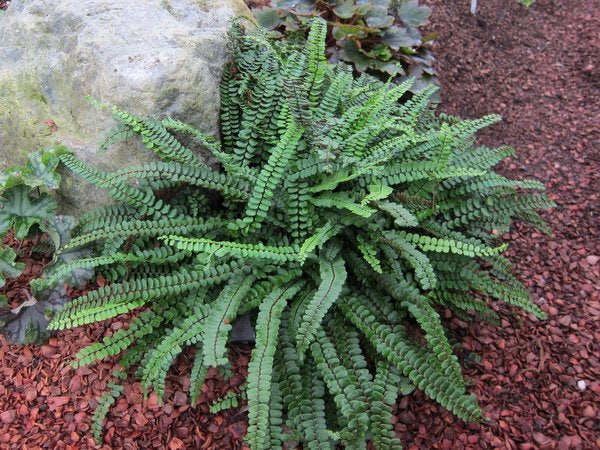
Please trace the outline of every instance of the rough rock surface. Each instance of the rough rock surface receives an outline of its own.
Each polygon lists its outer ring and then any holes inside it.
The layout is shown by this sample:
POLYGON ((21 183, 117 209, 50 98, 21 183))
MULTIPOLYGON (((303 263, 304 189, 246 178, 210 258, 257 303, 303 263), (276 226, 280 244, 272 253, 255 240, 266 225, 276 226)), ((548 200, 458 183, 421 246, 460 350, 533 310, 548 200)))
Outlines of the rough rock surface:
MULTIPOLYGON (((113 125, 108 113, 92 108, 85 99, 88 95, 103 103, 114 104, 137 115, 172 116, 212 133, 217 131, 218 105, 218 88, 221 70, 227 58, 227 31, 233 17, 250 14, 242 0, 130 0, 123 2, 108 0, 60 0, 14 0, 0 19, 0 154, 0 168, 21 163, 28 152, 36 148, 60 143, 72 147, 81 159, 103 170, 108 170, 138 163, 148 156, 125 144, 115 146, 104 153, 97 152, 98 143, 113 125)), ((63 209, 70 213, 84 211, 102 201, 101 194, 77 179, 68 176, 62 189, 63 209)))

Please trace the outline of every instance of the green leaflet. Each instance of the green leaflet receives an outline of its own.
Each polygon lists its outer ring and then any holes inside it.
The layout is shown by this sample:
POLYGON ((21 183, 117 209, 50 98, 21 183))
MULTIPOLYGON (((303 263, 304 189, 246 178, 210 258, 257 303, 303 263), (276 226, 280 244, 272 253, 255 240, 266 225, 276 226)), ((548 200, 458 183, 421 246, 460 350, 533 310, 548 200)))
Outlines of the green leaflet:
POLYGON ((321 246, 331 238, 340 231, 343 227, 340 225, 329 222, 317 229, 314 235, 306 239, 301 247, 299 252, 302 258, 304 258, 316 248, 321 246))
POLYGON ((370 193, 362 199, 361 205, 366 205, 371 202, 384 199, 389 196, 393 192, 393 188, 386 185, 380 184, 370 185, 368 188, 370 193))

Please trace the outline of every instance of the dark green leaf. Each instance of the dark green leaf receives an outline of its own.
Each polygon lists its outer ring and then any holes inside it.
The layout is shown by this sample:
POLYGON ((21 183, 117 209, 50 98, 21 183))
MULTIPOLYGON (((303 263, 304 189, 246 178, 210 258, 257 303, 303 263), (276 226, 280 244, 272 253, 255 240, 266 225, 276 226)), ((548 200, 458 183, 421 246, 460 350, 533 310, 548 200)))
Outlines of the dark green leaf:
POLYGON ((54 218, 56 207, 56 202, 50 195, 43 193, 36 198, 32 198, 29 194, 30 188, 24 185, 20 185, 6 191, 0 199, 0 235, 14 226, 15 238, 20 240, 25 238, 28 234, 32 226, 51 222, 54 218))
POLYGON ((31 187, 42 187, 53 190, 58 189, 60 183, 61 177, 56 171, 60 161, 59 156, 69 152, 66 148, 61 147, 41 149, 29 155, 26 167, 28 176, 24 178, 25 184, 31 187))
POLYGON ((354 15, 356 10, 356 6, 354 0, 336 0, 336 6, 333 10, 336 15, 340 18, 345 19, 351 19, 354 15))
MULTIPOLYGON (((72 229, 77 225, 77 220, 70 216, 56 216, 51 224, 46 230, 55 245, 55 249, 61 249, 70 241, 72 229)), ((69 263, 85 258, 89 257, 93 254, 90 249, 77 247, 61 251, 54 259, 52 263, 45 268, 44 275, 47 276, 52 275, 56 268, 69 263)), ((78 287, 84 286, 94 275, 94 269, 90 268, 80 268, 72 271, 59 280, 59 284, 66 283, 71 286, 78 287)), ((41 286, 45 286, 42 279, 41 286)))
POLYGON ((341 59, 354 63, 356 67, 359 71, 363 72, 369 67, 373 60, 362 53, 354 41, 345 41, 340 44, 341 49, 340 54, 341 59))
POLYGON ((0 172, 0 194, 4 191, 9 189, 20 184, 24 184, 23 173, 24 167, 9 167, 0 172))
POLYGON ((419 26, 426 24, 431 13, 431 8, 424 6, 420 6, 418 0, 402 0, 398 9, 398 15, 403 22, 410 25, 419 26))
POLYGON ((38 344, 43 342, 52 334, 46 329, 53 312, 60 310, 65 303, 69 301, 64 287, 57 287, 59 288, 46 290, 40 293, 37 298, 31 297, 18 307, 11 310, 5 307, 0 310, 0 333, 4 335, 9 340, 18 344, 38 344))
POLYGON ((366 22, 369 27, 378 28, 385 28, 390 26, 393 24, 394 20, 393 16, 387 14, 387 8, 374 8, 366 14, 366 22))
POLYGON ((372 61, 372 67, 384 73, 386 73, 392 76, 402 75, 405 73, 400 63, 396 61, 392 60, 392 61, 372 61))
POLYGON ((254 14, 260 26, 271 30, 275 28, 281 24, 281 19, 279 14, 277 10, 270 8, 262 8, 264 9, 254 11, 254 14))
POLYGON ((385 30, 382 37, 382 42, 395 50, 399 50, 401 48, 410 48, 421 44, 420 34, 416 28, 410 27, 407 28, 394 26, 385 30))
POLYGON ((24 268, 24 264, 22 263, 15 262, 16 256, 15 252, 9 247, 0 243, 0 287, 6 283, 7 278, 13 278, 19 276, 24 268))

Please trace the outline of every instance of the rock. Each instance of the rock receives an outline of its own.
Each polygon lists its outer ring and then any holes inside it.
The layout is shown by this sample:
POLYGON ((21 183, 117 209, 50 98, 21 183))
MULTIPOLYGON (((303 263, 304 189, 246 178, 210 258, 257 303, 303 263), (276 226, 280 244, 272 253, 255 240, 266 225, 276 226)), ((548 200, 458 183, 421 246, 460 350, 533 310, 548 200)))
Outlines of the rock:
POLYGON ((533 432, 535 433, 532 433, 533 438, 538 445, 541 449, 546 449, 551 447, 553 443, 552 439, 542 433, 538 432, 533 432))
POLYGON ((590 405, 589 405, 585 407, 583 411, 583 416, 588 418, 592 418, 596 417, 596 411, 594 407, 590 405))
POLYGON ((571 324, 572 320, 571 316, 569 315, 565 315, 558 319, 559 324, 563 325, 563 326, 567 327, 571 324))
MULTIPOLYGON (((219 79, 223 66, 228 57, 227 34, 232 18, 241 15, 252 17, 243 0, 132 0, 125 2, 106 0, 77 1, 15 0, 4 14, 0 15, 0 145, 0 168, 23 163, 27 153, 39 147, 60 144, 73 148, 82 160, 102 170, 111 170, 141 163, 153 157, 149 151, 137 151, 129 143, 112 146, 105 154, 97 151, 98 144, 114 125, 109 113, 90 106, 86 100, 88 95, 103 103, 116 105, 136 115, 158 117, 172 116, 212 134, 217 132, 219 79)), ((83 212, 107 198, 88 184, 70 175, 65 178, 60 195, 62 212, 71 213, 83 212)))
POLYGON ((593 266, 594 265, 600 260, 600 257, 596 255, 590 255, 586 257, 586 262, 591 265, 593 266))
POLYGON ((244 342, 254 342, 255 336, 254 328, 251 323, 250 318, 248 314, 244 314, 235 321, 232 326, 232 330, 230 335, 229 342, 233 343, 244 342))
POLYGON ((173 437, 169 442, 168 446, 169 450, 177 450, 185 448, 185 444, 179 438, 175 437, 173 437))
POLYGON ((16 411, 15 409, 11 409, 0 413, 0 420, 5 424, 11 424, 9 423, 15 422, 14 421, 16 417, 16 411))
POLYGON ((180 391, 177 391, 174 396, 174 404, 177 406, 182 406, 187 404, 188 400, 186 394, 180 391))

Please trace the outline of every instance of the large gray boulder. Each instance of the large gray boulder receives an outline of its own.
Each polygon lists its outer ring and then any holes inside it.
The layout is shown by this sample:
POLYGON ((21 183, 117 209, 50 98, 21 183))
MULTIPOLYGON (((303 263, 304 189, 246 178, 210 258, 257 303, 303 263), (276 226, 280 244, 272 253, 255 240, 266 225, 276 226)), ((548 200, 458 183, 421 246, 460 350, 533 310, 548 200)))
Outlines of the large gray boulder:
MULTIPOLYGON (((71 147, 81 159, 98 168, 108 170, 141 163, 152 155, 123 144, 114 146, 104 153, 97 152, 98 144, 114 124, 107 113, 91 107, 85 99, 88 95, 103 103, 114 104, 137 115, 158 117, 171 116, 215 134, 218 126, 218 87, 222 68, 228 57, 227 34, 232 18, 242 15, 252 17, 243 0, 13 0, 5 13, 0 15, 0 168, 23 163, 28 152, 43 146, 62 144, 71 147)), ((66 176, 61 193, 62 212, 79 214, 106 200, 100 193, 74 177, 66 176)))

